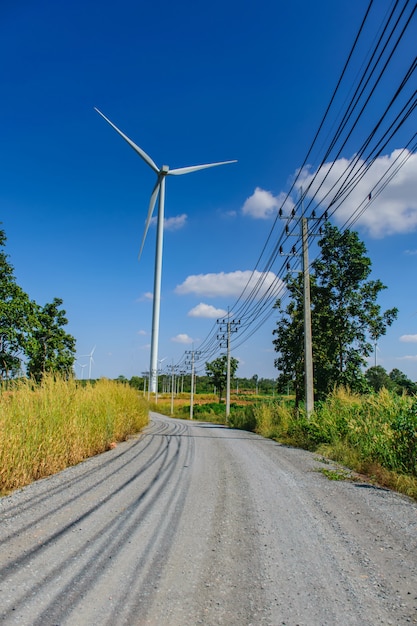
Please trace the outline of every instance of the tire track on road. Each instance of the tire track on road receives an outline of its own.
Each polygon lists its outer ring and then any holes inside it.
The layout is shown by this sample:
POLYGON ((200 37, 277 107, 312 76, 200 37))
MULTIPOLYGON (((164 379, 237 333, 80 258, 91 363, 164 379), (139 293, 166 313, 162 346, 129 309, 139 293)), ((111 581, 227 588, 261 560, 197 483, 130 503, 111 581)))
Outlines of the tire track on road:
MULTIPOLYGON (((158 425, 154 433, 151 429, 145 436, 151 438, 151 447, 155 447, 151 457, 132 475, 115 489, 111 490, 105 497, 50 535, 39 545, 33 546, 9 562, 1 571, 2 586, 6 580, 9 586, 23 577, 23 593, 15 594, 12 605, 2 607, 2 619, 7 621, 16 615, 16 606, 20 607, 33 603, 33 598, 52 586, 57 579, 67 578, 64 588, 56 592, 54 598, 37 619, 31 618, 30 624, 38 624, 54 623, 55 619, 73 609, 88 587, 93 585, 106 570, 108 556, 121 550, 138 526, 146 524, 147 516, 151 514, 153 506, 165 489, 178 462, 182 445, 178 434, 184 428, 173 423, 170 430, 167 425, 158 425), (74 531, 94 521, 102 509, 108 508, 112 501, 124 495, 125 490, 129 491, 129 502, 122 513, 116 512, 113 518, 98 526, 96 530, 77 546, 71 541, 74 531), (50 555, 58 550, 63 543, 66 556, 54 567, 47 567, 47 573, 41 572, 47 563, 54 560, 50 555), (148 470, 153 472, 150 481, 132 498, 132 489, 148 470), (91 559, 81 567, 75 565, 87 551, 91 559), (75 567, 75 573, 69 577, 65 575, 70 560, 75 567), (31 574, 37 570, 37 579, 31 583, 31 574), (50 608, 60 599, 55 611, 50 608)), ((138 452, 133 459, 124 464, 124 471, 140 458, 138 452)), ((152 542, 156 540, 158 532, 152 534, 152 542)), ((81 506, 86 502, 81 496, 73 500, 81 499, 81 506)), ((94 485, 90 488, 85 490, 84 495, 94 489, 94 485)), ((172 501, 167 503, 167 514, 172 501)), ((148 558, 146 553, 140 563, 148 558)), ((56 513, 51 513, 48 517, 53 518, 56 513)))

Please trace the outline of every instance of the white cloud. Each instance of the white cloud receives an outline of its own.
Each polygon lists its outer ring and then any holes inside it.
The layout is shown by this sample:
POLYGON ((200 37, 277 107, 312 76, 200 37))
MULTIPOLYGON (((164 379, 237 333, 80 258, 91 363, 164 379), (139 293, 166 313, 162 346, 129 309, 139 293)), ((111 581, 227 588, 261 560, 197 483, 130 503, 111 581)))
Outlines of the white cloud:
MULTIPOLYGON (((254 192, 249 198, 247 198, 242 208, 242 213, 257 219, 268 219, 275 216, 280 207, 282 206, 286 199, 286 195, 283 191, 277 196, 275 196, 270 192, 257 187, 254 192)), ((288 198, 283 209, 285 213, 289 213, 293 207, 292 201, 288 198)))
POLYGON ((397 357, 397 360, 413 361, 417 361, 417 355, 405 355, 407 356, 397 357))
POLYGON ((408 256, 412 256, 417 255, 417 249, 411 250, 408 249, 404 251, 404 254, 408 256))
MULTIPOLYGON (((182 214, 177 216, 169 218, 164 218, 164 230, 168 230, 172 231, 181 229, 185 226, 187 218, 187 214, 182 214)), ((156 225, 157 221, 157 216, 154 216, 151 220, 150 225, 156 225)))
POLYGON ((151 292, 145 292, 141 297, 137 299, 137 302, 148 301, 152 301, 153 299, 153 293, 151 292))
POLYGON ((182 344, 192 344, 194 340, 186 334, 184 332, 183 334, 179 334, 171 339, 171 341, 182 344))
POLYGON ((181 295, 192 294, 209 297, 222 297, 239 296, 245 289, 247 293, 253 290, 257 298, 264 296, 268 292, 270 296, 275 296, 279 290, 283 289, 284 283, 272 272, 262 273, 258 271, 252 272, 248 270, 227 273, 223 272, 217 274, 213 273, 188 276, 184 282, 176 287, 175 292, 181 295))
POLYGON ((417 342, 417 334, 413 334, 415 335, 403 335, 400 337, 400 341, 403 342, 417 342))
POLYGON ((167 218, 164 221, 164 228, 167 230, 178 230, 184 227, 187 219, 187 214, 183 214, 175 217, 167 218))
POLYGON ((223 309, 214 307, 214 306, 203 303, 201 303, 189 311, 188 316, 192 317, 213 319, 227 315, 227 311, 223 309))
POLYGON ((140 330, 136 333, 141 336, 146 336, 147 334, 145 330, 140 330))
MULTIPOLYGON (((417 178, 415 174, 417 167, 417 154, 412 154, 406 151, 400 156, 402 150, 394 150, 391 154, 379 157, 359 181, 350 194, 337 210, 334 217, 338 223, 344 224, 359 206, 365 206, 362 202, 368 198, 371 191, 373 197, 365 212, 359 218, 356 224, 360 226, 374 238, 380 238, 391 234, 406 233, 417 229, 417 178), (393 166, 388 175, 394 171, 406 155, 410 156, 398 172, 384 189, 378 194, 378 187, 383 176, 388 172, 389 168, 393 166)), ((317 174, 317 178, 313 181, 315 174, 309 167, 305 168, 296 184, 306 190, 311 183, 311 188, 306 192, 309 198, 317 191, 316 199, 327 207, 335 194, 340 183, 340 179, 344 180, 349 170, 349 181, 367 164, 361 159, 354 166, 355 156, 350 159, 340 159, 334 162, 325 164, 317 174)))

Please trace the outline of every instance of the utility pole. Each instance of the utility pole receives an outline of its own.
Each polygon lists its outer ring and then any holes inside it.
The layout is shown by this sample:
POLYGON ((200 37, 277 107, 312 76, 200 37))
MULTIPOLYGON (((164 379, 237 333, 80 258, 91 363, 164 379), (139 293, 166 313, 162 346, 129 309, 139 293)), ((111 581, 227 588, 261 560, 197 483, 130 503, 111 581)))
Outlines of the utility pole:
POLYGON ((146 394, 146 382, 148 378, 149 374, 148 372, 142 372, 143 382, 143 396, 147 395, 146 394))
POLYGON ((173 416, 174 412, 174 397, 175 379, 175 371, 176 367, 174 365, 172 360, 171 371, 171 416, 173 416))
POLYGON ((219 328, 219 332, 224 334, 216 336, 220 341, 220 347, 226 347, 227 364, 226 387, 226 423, 227 425, 230 413, 230 395, 231 373, 230 361, 231 359, 231 332, 237 332, 237 327, 240 323, 240 320, 230 320, 229 313, 228 314, 228 318, 221 320, 217 320, 217 323, 221 325, 219 328), (227 345, 223 345, 225 341, 227 345))
POLYGON ((308 250, 308 223, 307 218, 303 215, 301 219, 302 235, 302 251, 303 291, 304 325, 304 351, 305 373, 305 407, 308 419, 314 411, 314 390, 313 367, 312 344, 311 313, 310 288, 309 263, 308 250))
MULTIPOLYGON (((313 366, 312 343, 311 314, 310 282, 309 267, 308 242, 308 219, 317 219, 314 215, 310 218, 304 217, 304 208, 302 190, 301 191, 301 217, 300 221, 301 227, 301 233, 302 251, 301 255, 302 263, 303 289, 303 304, 304 346, 304 372, 305 394, 305 408, 308 419, 314 411, 314 387, 313 366)), ((289 220, 296 219, 294 208, 289 218, 284 218, 280 209, 280 217, 289 220)), ((294 245, 289 256, 298 256, 294 245)), ((286 233, 289 234, 288 223, 286 226, 286 233)), ((287 270, 290 271, 290 266, 287 262, 287 270)), ((282 245, 279 252, 283 254, 282 245)))
POLYGON ((192 360, 187 362, 189 363, 191 362, 191 382, 190 403, 190 420, 194 419, 193 418, 193 410, 194 388, 194 370, 195 360, 198 360, 199 356, 202 352, 193 350, 192 351, 188 351, 184 352, 191 355, 191 359, 192 360))

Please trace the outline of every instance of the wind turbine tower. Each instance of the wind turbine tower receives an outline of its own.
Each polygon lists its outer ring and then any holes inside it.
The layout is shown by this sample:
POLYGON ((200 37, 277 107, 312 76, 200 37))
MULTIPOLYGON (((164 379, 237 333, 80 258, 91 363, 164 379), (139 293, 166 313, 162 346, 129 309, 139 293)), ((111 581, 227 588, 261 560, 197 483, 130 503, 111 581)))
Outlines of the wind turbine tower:
POLYGON ((187 174, 196 171, 217 166, 236 162, 236 160, 219 162, 180 168, 170 170, 166 164, 159 168, 147 153, 137 145, 120 130, 100 111, 95 106, 95 109, 118 134, 122 137, 156 174, 157 179, 151 195, 145 227, 138 258, 140 259, 158 195, 159 195, 158 213, 157 220, 157 233, 155 257, 153 304, 151 348, 150 363, 150 393, 156 393, 157 377, 160 309, 162 266, 163 237, 164 219, 165 191, 165 180, 167 176, 187 174))
MULTIPOLYGON (((94 362, 93 355, 96 348, 96 346, 95 345, 89 354, 81 355, 81 357, 89 357, 89 380, 91 380, 92 366, 92 365, 94 362)), ((86 366, 82 366, 80 367, 84 367, 86 366)))

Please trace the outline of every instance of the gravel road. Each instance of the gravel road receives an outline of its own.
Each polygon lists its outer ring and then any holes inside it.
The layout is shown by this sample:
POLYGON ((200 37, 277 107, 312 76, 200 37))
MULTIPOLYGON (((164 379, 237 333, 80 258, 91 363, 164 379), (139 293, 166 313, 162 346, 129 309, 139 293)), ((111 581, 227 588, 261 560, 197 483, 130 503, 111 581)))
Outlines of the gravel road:
POLYGON ((362 482, 330 480, 316 470, 332 467, 311 453, 283 446, 250 433, 209 424, 171 419, 152 413, 150 425, 140 436, 118 445, 115 449, 0 499, 0 624, 42 626, 99 626, 138 625, 167 626, 330 625, 368 625, 417 623, 417 504, 399 495, 362 482))

